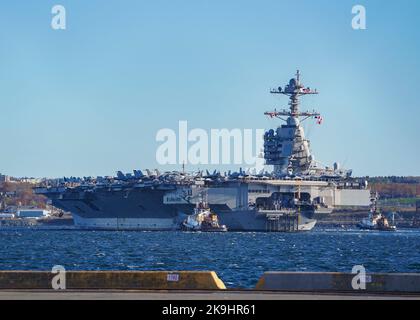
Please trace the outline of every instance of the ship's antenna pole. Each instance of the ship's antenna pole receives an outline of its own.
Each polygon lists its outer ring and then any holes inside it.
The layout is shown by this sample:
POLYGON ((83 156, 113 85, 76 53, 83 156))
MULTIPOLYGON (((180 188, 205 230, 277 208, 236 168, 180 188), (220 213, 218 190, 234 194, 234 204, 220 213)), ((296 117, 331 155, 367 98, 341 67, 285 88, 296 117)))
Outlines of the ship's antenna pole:
POLYGON ((297 70, 296 75, 296 89, 298 90, 294 90, 290 97, 290 104, 291 108, 290 109, 292 118, 293 117, 299 118, 299 95, 301 87, 300 84, 300 72, 301 71, 297 70))
POLYGON ((284 109, 279 111, 276 108, 274 111, 266 112, 264 114, 272 118, 278 118, 286 122, 287 118, 282 117, 304 118, 300 121, 303 121, 309 118, 313 118, 320 119, 320 113, 313 111, 306 111, 302 112, 299 110, 300 104, 299 98, 302 96, 311 95, 317 95, 318 91, 309 88, 300 83, 300 70, 297 70, 296 74, 296 78, 292 79, 290 83, 283 88, 274 89, 270 90, 270 93, 275 94, 279 94, 284 95, 289 97, 289 110, 284 109))

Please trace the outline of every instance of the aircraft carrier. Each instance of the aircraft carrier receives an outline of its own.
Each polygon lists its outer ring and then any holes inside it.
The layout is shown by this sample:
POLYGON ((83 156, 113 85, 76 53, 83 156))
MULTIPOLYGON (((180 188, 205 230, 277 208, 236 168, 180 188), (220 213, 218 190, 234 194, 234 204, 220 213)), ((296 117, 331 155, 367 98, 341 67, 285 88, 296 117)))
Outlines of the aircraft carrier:
POLYGON ((134 170, 132 175, 119 172, 116 177, 105 177, 65 178, 46 182, 35 188, 35 192, 49 198, 56 207, 71 212, 76 226, 86 229, 121 230, 179 230, 183 220, 192 213, 196 204, 204 194, 210 207, 219 217, 220 223, 226 225, 229 231, 248 231, 289 232, 310 230, 315 226, 317 213, 328 214, 337 208, 350 207, 354 208, 370 206, 370 192, 366 180, 351 178, 352 171, 343 169, 336 163, 331 167, 322 166, 315 161, 311 153, 309 140, 305 138, 302 122, 309 119, 322 123, 322 115, 315 111, 300 111, 300 97, 307 95, 317 95, 317 91, 302 85, 299 70, 285 87, 271 90, 272 94, 288 96, 289 108, 267 112, 264 115, 284 121, 279 127, 267 131, 264 136, 264 154, 265 164, 273 168, 271 172, 264 171, 251 173, 242 170, 232 173, 211 172, 186 173, 185 170, 161 173, 157 170, 149 171, 134 170))

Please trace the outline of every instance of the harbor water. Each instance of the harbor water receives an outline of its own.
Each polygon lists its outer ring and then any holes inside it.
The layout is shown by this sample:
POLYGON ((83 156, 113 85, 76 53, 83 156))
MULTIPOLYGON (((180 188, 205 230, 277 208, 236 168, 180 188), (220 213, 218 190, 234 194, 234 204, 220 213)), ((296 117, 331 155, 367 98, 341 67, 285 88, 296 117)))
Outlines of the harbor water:
POLYGON ((68 270, 214 270, 229 288, 252 288, 264 271, 298 271, 351 272, 353 265, 363 265, 368 272, 420 272, 420 230, 399 230, 395 232, 376 232, 368 231, 315 228, 312 232, 304 233, 234 233, 142 232, 94 231, 66 230, 27 228, 0 228, 0 270, 50 270, 55 265, 62 265, 68 270))

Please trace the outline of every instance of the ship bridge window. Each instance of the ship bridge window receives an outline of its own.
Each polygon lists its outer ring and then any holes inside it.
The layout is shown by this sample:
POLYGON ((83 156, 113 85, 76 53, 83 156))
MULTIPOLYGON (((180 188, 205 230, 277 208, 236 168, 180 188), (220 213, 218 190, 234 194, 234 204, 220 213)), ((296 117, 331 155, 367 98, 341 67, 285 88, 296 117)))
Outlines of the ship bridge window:
POLYGON ((261 193, 265 194, 270 193, 269 190, 263 190, 259 189, 261 190, 255 189, 250 189, 249 188, 248 193, 257 193, 261 194, 261 193))

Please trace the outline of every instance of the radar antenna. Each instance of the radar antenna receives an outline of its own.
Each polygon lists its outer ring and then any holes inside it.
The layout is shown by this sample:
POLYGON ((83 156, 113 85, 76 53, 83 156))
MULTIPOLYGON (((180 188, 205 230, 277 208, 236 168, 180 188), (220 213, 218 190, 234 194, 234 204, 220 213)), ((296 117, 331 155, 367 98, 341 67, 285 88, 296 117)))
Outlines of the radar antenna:
POLYGON ((289 103, 289 110, 284 109, 279 111, 275 109, 274 111, 268 111, 264 113, 266 115, 272 118, 278 118, 284 121, 288 121, 282 117, 303 118, 302 121, 312 117, 318 120, 318 124, 322 118, 320 113, 314 110, 301 112, 299 110, 300 103, 299 98, 306 95, 317 95, 318 91, 309 87, 305 87, 300 81, 300 72, 301 71, 297 70, 296 77, 290 80, 288 84, 284 88, 280 87, 276 89, 271 89, 270 92, 272 94, 279 94, 288 96, 290 100, 289 103))

